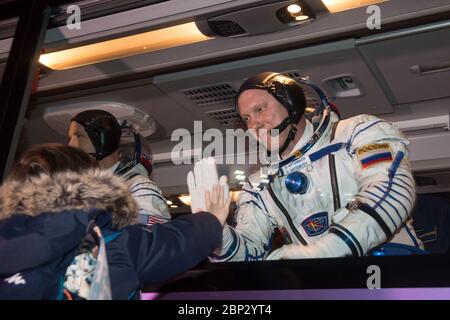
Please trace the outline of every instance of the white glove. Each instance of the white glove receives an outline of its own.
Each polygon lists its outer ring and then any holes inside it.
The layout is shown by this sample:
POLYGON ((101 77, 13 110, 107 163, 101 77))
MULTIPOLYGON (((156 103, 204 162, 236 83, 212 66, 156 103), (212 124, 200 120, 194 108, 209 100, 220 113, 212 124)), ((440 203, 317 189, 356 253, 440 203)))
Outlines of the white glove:
POLYGON ((351 256, 352 253, 348 246, 338 237, 333 234, 328 233, 316 242, 307 246, 293 244, 285 245, 269 254, 265 260, 299 259, 326 258, 351 256))
POLYGON ((224 197, 226 200, 229 196, 229 191, 226 176, 222 176, 219 181, 215 159, 211 157, 205 159, 202 159, 195 163, 193 171, 189 171, 187 178, 187 183, 191 199, 191 209, 192 213, 203 211, 207 211, 205 200, 205 191, 212 191, 212 186, 218 184, 222 185, 224 192, 224 197))
POLYGON ((277 260, 290 259, 294 259, 311 258, 306 256, 306 253, 308 248, 302 245, 296 245, 290 244, 292 245, 284 245, 280 248, 275 250, 269 254, 266 258, 266 260, 277 260))

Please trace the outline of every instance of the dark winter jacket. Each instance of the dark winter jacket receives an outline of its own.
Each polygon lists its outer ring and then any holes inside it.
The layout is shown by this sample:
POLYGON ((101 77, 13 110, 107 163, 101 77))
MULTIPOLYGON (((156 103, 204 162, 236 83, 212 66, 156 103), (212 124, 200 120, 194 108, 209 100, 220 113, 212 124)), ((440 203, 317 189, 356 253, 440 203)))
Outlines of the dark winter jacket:
POLYGON ((106 249, 110 275, 113 299, 127 299, 137 290, 145 285, 161 283, 180 273, 193 267, 209 255, 221 242, 222 229, 218 220, 210 213, 201 213, 176 219, 165 224, 158 224, 150 228, 136 223, 137 215, 136 205, 125 182, 111 173, 97 170, 80 175, 73 173, 61 173, 52 177, 44 175, 26 182, 7 181, 0 189, 0 281, 0 298, 55 299, 65 270, 75 256, 90 219, 97 217, 97 225, 101 228, 104 238, 114 234, 119 236, 106 244, 106 249))

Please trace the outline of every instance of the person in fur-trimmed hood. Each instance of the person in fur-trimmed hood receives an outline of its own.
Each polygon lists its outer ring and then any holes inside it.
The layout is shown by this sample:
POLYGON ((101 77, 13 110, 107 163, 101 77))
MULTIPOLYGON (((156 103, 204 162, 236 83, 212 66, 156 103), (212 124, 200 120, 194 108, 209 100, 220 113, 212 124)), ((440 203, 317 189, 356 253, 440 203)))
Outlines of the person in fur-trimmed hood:
POLYGON ((0 299, 19 299, 88 298, 87 291, 73 286, 81 280, 88 291, 93 276, 79 279, 73 275, 78 274, 80 266, 86 269, 92 264, 92 255, 97 258, 99 238, 105 239, 107 263, 109 270, 112 299, 137 298, 139 289, 146 285, 161 283, 180 273, 193 267, 204 259, 220 244, 222 230, 227 214, 224 203, 216 203, 213 214, 204 212, 179 218, 168 223, 148 227, 137 223, 137 207, 125 181, 109 172, 98 169, 98 165, 89 155, 78 149, 58 144, 46 144, 28 151, 14 167, 10 175, 0 189, 0 299), (92 231, 92 221, 99 229, 97 233, 92 231), (97 250, 93 255, 86 248, 92 249, 93 245, 97 250))

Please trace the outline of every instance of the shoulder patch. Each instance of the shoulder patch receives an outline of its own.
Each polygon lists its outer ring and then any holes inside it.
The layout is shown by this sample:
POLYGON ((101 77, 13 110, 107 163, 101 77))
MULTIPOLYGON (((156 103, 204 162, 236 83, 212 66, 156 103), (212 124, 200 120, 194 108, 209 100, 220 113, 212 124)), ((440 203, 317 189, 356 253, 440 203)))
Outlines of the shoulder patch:
POLYGON ((368 144, 356 149, 356 154, 363 170, 376 164, 384 162, 389 162, 393 161, 392 151, 389 143, 381 143, 379 144, 368 144))

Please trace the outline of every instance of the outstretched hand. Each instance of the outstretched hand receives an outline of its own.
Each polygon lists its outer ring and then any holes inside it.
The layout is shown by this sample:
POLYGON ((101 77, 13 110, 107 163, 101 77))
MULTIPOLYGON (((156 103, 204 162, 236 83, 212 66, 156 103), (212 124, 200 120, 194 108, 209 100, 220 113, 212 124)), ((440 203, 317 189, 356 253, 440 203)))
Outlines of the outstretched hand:
POLYGON ((220 179, 219 184, 212 187, 212 191, 205 191, 205 202, 207 211, 214 215, 219 220, 222 225, 225 225, 228 216, 231 199, 230 195, 224 193, 224 189, 227 182, 226 176, 222 176, 220 179))

